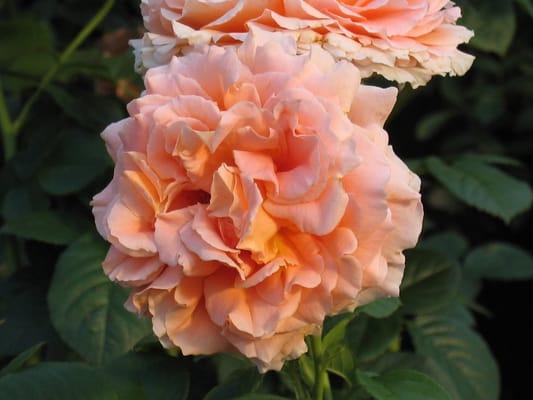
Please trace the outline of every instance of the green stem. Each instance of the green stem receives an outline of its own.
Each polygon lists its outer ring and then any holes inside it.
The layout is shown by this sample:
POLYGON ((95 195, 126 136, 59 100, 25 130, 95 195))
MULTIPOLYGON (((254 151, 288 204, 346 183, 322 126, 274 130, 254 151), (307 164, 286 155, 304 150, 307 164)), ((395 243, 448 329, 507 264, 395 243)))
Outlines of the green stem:
POLYGON ((326 383, 325 381, 324 396, 325 400, 333 400, 333 396, 332 394, 331 387, 328 374, 327 375, 327 371, 324 371, 325 377, 326 383))
POLYGON ((33 106, 44 90, 52 80, 60 69, 68 60, 72 55, 83 43, 109 13, 114 4, 115 0, 107 0, 104 4, 88 23, 83 28, 61 54, 58 61, 42 78, 37 89, 24 105, 19 115, 13 123, 13 133, 15 137, 18 134, 20 130, 25 123, 33 106))
POLYGON ((328 374, 324 364, 323 366, 323 358, 324 350, 322 344, 321 338, 318 334, 311 338, 311 351, 314 359, 315 377, 315 381, 313 391, 313 400, 332 400, 332 394, 328 374))
POLYGON ((12 157, 15 151, 15 138, 13 134, 13 125, 10 118, 5 98, 2 83, 0 79, 0 127, 2 131, 3 146, 5 159, 7 160, 12 157))
POLYGON ((293 361, 288 364, 288 372, 291 380, 294 386, 295 396, 296 394, 296 400, 303 400, 308 399, 308 395, 307 395, 302 383, 300 373, 297 365, 297 361, 293 361))

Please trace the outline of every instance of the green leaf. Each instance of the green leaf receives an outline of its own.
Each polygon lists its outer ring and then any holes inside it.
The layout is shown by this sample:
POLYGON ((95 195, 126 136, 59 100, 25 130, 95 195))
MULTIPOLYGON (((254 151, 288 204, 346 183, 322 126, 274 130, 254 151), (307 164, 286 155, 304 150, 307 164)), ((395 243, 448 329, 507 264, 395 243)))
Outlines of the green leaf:
POLYGON ((360 383, 376 400, 451 400, 450 395, 437 383, 427 376, 417 371, 405 369, 391 371, 379 376, 374 376, 370 374, 358 371, 357 375, 360 383))
POLYGON ((343 315, 339 321, 335 323, 335 324, 325 335, 323 339, 323 344, 324 348, 332 347, 341 342, 342 342, 345 336, 347 326, 354 317, 353 312, 347 315, 343 315))
POLYGON ((177 359, 171 359, 167 358, 156 361, 149 364, 149 368, 144 367, 141 371, 141 379, 147 400, 186 400, 188 396, 190 380, 188 371, 185 366, 181 365, 177 359))
POLYGON ((312 358, 308 354, 304 354, 297 360, 298 362, 299 371, 305 383, 311 388, 314 384, 314 362, 312 358))
POLYGON ((445 110, 432 113, 425 116, 421 119, 416 128, 416 138, 421 141, 425 141, 430 139, 434 137, 442 127, 454 117, 458 114, 452 110, 445 110))
POLYGON ((386 318, 378 319, 371 318, 363 314, 358 315, 347 327, 345 343, 350 349, 358 361, 365 361, 374 359, 386 352, 392 342, 400 336, 402 324, 401 314, 397 313, 386 318))
POLYGON ((113 283, 103 274, 101 266, 106 250, 102 242, 89 233, 69 247, 60 257, 52 281, 48 297, 49 310, 54 326, 65 341, 91 363, 98 364, 107 362, 129 351, 138 341, 149 333, 148 323, 125 310, 123 306, 127 296, 126 291, 113 283))
POLYGON ((503 56, 507 51, 511 44, 516 30, 516 19, 513 5, 511 0, 499 0, 495 1, 479 0, 461 1, 464 17, 464 24, 475 31, 475 37, 471 40, 470 45, 482 51, 493 52, 503 56))
POLYGON ((48 209, 50 204, 49 200, 47 197, 37 185, 21 185, 10 190, 5 196, 2 206, 2 214, 5 220, 18 218, 32 212, 39 211, 44 211, 48 209))
POLYGON ((39 177, 39 182, 42 188, 49 194, 58 196, 70 194, 78 191, 82 189, 92 181, 97 176, 102 173, 105 168, 97 167, 96 168, 89 164, 85 165, 68 165, 48 167, 42 171, 39 177))
POLYGON ((44 342, 41 342, 24 351, 11 361, 5 367, 0 370, 0 377, 8 374, 17 372, 23 369, 25 365, 39 354, 41 350, 44 345, 44 342))
POLYGON ((5 20, 0 23, 0 35, 5 39, 0 42, 0 62, 4 65, 23 55, 33 54, 36 59, 39 54, 53 51, 53 35, 49 25, 38 20, 30 18, 19 18, 17 19, 5 20))
POLYGON ((27 145, 18 149, 12 161, 13 168, 17 176, 23 180, 27 180, 33 176, 37 171, 53 159, 54 153, 57 148, 68 135, 68 131, 65 130, 65 119, 57 115, 52 116, 47 113, 41 113, 38 117, 38 123, 30 120, 25 130, 24 135, 28 141, 27 145))
POLYGON ((469 247, 469 241, 461 234, 454 231, 447 231, 434 234, 425 239, 418 245, 417 249, 425 249, 435 251, 455 260, 457 260, 462 257, 469 247))
POLYGON ((287 398, 274 395, 266 394, 250 394, 243 396, 239 397, 234 400, 290 400, 287 398))
POLYGON ((533 195, 530 186, 526 183, 518 180, 489 165, 466 158, 458 160, 451 165, 446 164, 436 157, 429 157, 426 163, 429 171, 437 180, 459 199, 470 205, 502 219, 509 223, 514 217, 530 208, 533 201, 533 195))
POLYGON ((9 374, 0 379, 0 392, 3 398, 11 400, 100 400, 117 400, 116 395, 105 382, 104 378, 89 367, 78 363, 61 363, 52 362, 48 363, 42 363, 16 374, 9 374))
POLYGON ((39 183, 44 191, 52 195, 65 195, 77 192, 84 188, 96 178, 103 173, 110 164, 103 142, 97 135, 88 135, 83 132, 74 132, 62 141, 54 155, 54 159, 39 173, 39 183), (83 148, 83 152, 79 151, 83 148))
POLYGON ((389 371, 399 369, 414 369, 423 372, 426 365, 427 359, 420 355, 408 352, 389 352, 378 358, 367 363, 365 363, 360 366, 362 370, 378 374, 382 374, 389 371))
POLYGON ((0 65, 9 70, 22 74, 30 75, 34 77, 43 75, 55 62, 55 58, 53 42, 53 36, 49 25, 37 19, 25 18, 18 18, 0 22, 0 37, 2 37, 0 44, 0 65))
POLYGON ((215 364, 217 376, 219 382, 225 381, 232 373, 240 369, 243 369, 248 367, 252 364, 248 359, 243 356, 240 356, 236 354, 225 353, 221 353, 213 356, 211 358, 215 364))
POLYGON ((149 353, 130 353, 108 364, 99 370, 108 378, 108 380, 121 399, 128 400, 140 399, 145 400, 186 400, 189 394, 190 378, 188 369, 183 359, 170 357, 165 355, 149 353))
POLYGON ((463 323, 449 318, 435 315, 418 316, 408 327, 417 353, 434 360, 442 369, 447 378, 445 382, 441 379, 440 383, 449 389, 450 393, 458 393, 454 400, 498 400, 500 391, 498 367, 487 346, 480 336, 463 323), (451 382, 453 386, 448 386, 451 382))
POLYGON ((396 312, 401 305, 400 299, 396 297, 389 298, 380 299, 359 308, 359 311, 368 315, 375 318, 385 318, 391 316, 395 312, 396 312))
MULTIPOLYGON (((302 376, 306 373, 300 367, 300 361, 303 357, 303 356, 295 360, 290 360, 286 362, 279 376, 283 385, 293 394, 293 398, 297 400, 311 400, 309 389, 313 387, 313 380, 309 381, 302 376)), ((310 371, 312 377, 315 371, 310 371)))
POLYGON ((46 306, 46 288, 44 283, 24 286, 22 290, 16 288, 12 288, 15 284, 9 281, 11 288, 10 290, 4 286, 0 292, 0 303, 2 307, 0 311, 0 356, 14 356, 41 342, 50 342, 57 338, 51 325, 46 306))
POLYGON ((68 216, 52 211, 40 211, 22 215, 22 216, 8 220, 1 230, 2 233, 11 234, 24 239, 32 240, 55 245, 62 245, 69 244, 80 236, 80 229, 68 216))
POLYGON ((369 394, 375 399, 380 400, 396 400, 393 393, 386 387, 380 382, 376 379, 378 376, 377 374, 364 372, 358 370, 356 373, 357 379, 359 383, 365 390, 369 394))
POLYGON ((115 98, 93 95, 85 93, 83 97, 78 97, 74 96, 67 91, 55 86, 47 87, 48 93, 65 114, 79 124, 79 126, 95 131, 99 131, 105 128, 109 123, 109 121, 118 121, 124 117, 124 106, 115 98))
POLYGON ((524 167, 524 164, 519 160, 502 155, 496 154, 468 154, 468 153, 460 157, 463 159, 473 161, 481 162, 489 164, 508 166, 515 167, 524 167))
POLYGON ((480 279, 476 279, 469 277, 467 273, 462 273, 459 291, 460 295, 466 300, 472 302, 476 299, 481 291, 482 287, 482 282, 480 279))
POLYGON ((408 253, 407 258, 407 263, 400 291, 404 310, 411 313, 419 313, 430 312, 439 308, 449 303, 454 297, 457 291, 459 283, 459 268, 455 263, 441 253, 429 250, 419 249, 408 253))
POLYGON ((324 356, 326 361, 325 363, 327 370, 344 379, 347 383, 351 384, 351 380, 350 376, 353 374, 354 366, 354 361, 353 357, 349 348, 343 345, 332 348, 328 348, 324 356))
POLYGON ((533 4, 531 0, 515 0, 530 17, 533 18, 533 4))
POLYGON ((234 372, 226 381, 209 391, 204 400, 227 400, 236 398, 243 396, 255 391, 261 383, 262 377, 258 372, 256 367, 249 367, 251 368, 242 369, 234 372))
POLYGON ((443 317, 451 319, 459 322, 466 326, 470 327, 474 327, 476 322, 472 312, 468 309, 466 305, 457 300, 449 306, 444 309, 439 310, 439 315, 443 317))
POLYGON ((478 278, 505 280, 533 279, 533 256, 524 250, 511 244, 495 242, 481 246, 469 253, 465 261, 465 274, 473 278, 478 278))
POLYGON ((484 126, 489 127, 496 123, 502 118, 504 118, 507 111, 506 108, 506 104, 505 93, 502 88, 494 85, 479 85, 472 94, 473 99, 476 99, 470 107, 471 111, 471 115, 484 126))
POLYGON ((401 352, 397 352, 395 353, 387 353, 370 363, 366 363, 360 366, 362 370, 369 371, 379 374, 383 374, 394 370, 403 369, 410 369, 415 370, 431 377, 448 390, 452 398, 458 398, 458 393, 451 391, 454 387, 453 381, 451 381, 447 374, 443 372, 442 368, 433 360, 425 356, 413 353, 401 352))
POLYGON ((188 397, 189 383, 189 373, 182 360, 174 359, 166 356, 150 354, 136 354, 132 353, 113 362, 102 368, 94 368, 78 363, 42 363, 18 373, 7 375, 0 379, 0 391, 1 395, 13 400, 53 400, 184 400, 188 397))

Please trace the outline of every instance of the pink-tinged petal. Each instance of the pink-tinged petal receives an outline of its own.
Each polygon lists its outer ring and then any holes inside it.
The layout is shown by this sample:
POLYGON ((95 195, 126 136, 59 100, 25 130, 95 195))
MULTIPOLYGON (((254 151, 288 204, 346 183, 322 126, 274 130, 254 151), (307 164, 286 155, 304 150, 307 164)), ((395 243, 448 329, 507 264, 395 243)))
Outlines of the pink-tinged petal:
POLYGON ((361 88, 360 81, 360 74, 356 67, 347 62, 343 61, 329 65, 330 60, 333 60, 330 54, 317 47, 313 47, 311 54, 313 61, 313 65, 317 65, 326 64, 325 73, 315 74, 310 73, 308 77, 304 76, 301 78, 305 81, 305 86, 310 88, 313 92, 318 94, 322 97, 329 99, 334 99, 336 103, 340 105, 340 109, 345 113, 349 112, 351 106, 354 98, 361 88))
POLYGON ((387 187, 387 192, 391 210, 393 224, 395 228, 388 237, 384 250, 386 256, 389 262, 396 264, 404 264, 405 260, 402 251, 411 248, 415 246, 421 233, 423 217, 424 213, 421 201, 420 190, 421 183, 419 177, 412 173, 402 161, 393 153, 392 149, 388 149, 388 154, 391 161, 392 169, 391 181, 387 187))
POLYGON ((261 104, 261 99, 259 95, 258 90, 255 85, 248 82, 237 82, 231 86, 225 94, 224 101, 224 105, 226 109, 230 109, 233 106, 239 103, 243 102, 247 102, 252 103, 258 106, 262 105, 261 104))
POLYGON ((114 201, 115 196, 117 195, 116 182, 113 180, 104 190, 95 196, 91 202, 92 210, 95 221, 96 227, 99 234, 106 239, 110 237, 107 219, 108 212, 114 201))
POLYGON ((343 225, 354 231, 361 245, 361 241, 372 235, 386 220, 389 214, 388 205, 386 199, 386 186, 390 180, 391 170, 386 157, 371 141, 364 130, 357 130, 357 145, 358 153, 362 159, 362 163, 343 179, 344 187, 350 198, 346 214, 344 218, 343 225))
POLYGON ((115 248, 111 247, 102 265, 106 274, 112 281, 116 281, 128 286, 140 286, 149 283, 159 275, 164 266, 157 257, 132 257, 121 252, 115 248))
POLYGON ((313 290, 306 290, 302 292, 302 297, 300 301, 300 306, 296 315, 300 319, 305 321, 309 326, 314 324, 319 325, 328 314, 332 314, 333 306, 332 299, 322 286, 320 286, 313 290))
MULTIPOLYGON (((275 222, 269 215, 265 213, 261 206, 263 198, 259 188, 249 176, 242 176, 237 175, 238 170, 222 165, 215 175, 213 181, 211 202, 208 208, 210 216, 230 220, 233 226, 219 221, 218 227, 222 230, 220 238, 238 249, 251 251, 253 260, 263 261, 272 258, 272 246, 268 244, 277 231, 277 226, 275 222), (221 229, 222 225, 226 228, 221 229)), ((237 252, 229 248, 224 249, 228 252, 237 252)))
POLYGON ((272 261, 264 266, 252 275, 238 285, 243 288, 249 288, 257 285, 274 274, 278 272, 282 268, 289 266, 287 260, 279 258, 272 261))
POLYGON ((152 255, 157 251, 154 240, 154 235, 151 224, 135 215, 129 208, 119 201, 116 201, 110 208, 107 221, 110 236, 109 240, 118 248, 122 251, 133 256, 148 256, 152 255))
POLYGON ((276 188, 278 184, 275 170, 275 166, 272 158, 264 154, 245 151, 235 150, 233 154, 235 162, 241 174, 256 180, 272 183, 276 188))
POLYGON ((244 277, 248 271, 243 271, 240 265, 229 256, 222 250, 213 247, 203 240, 200 234, 193 228, 191 223, 189 223, 182 228, 181 233, 182 240, 187 249, 200 258, 201 260, 211 262, 211 261, 223 263, 224 264, 239 271, 244 277))
POLYGON ((192 129, 183 122, 177 122, 180 135, 176 148, 172 151, 172 155, 178 158, 182 164, 190 181, 200 190, 208 191, 211 184, 212 174, 216 164, 220 161, 218 157, 212 155, 206 143, 209 141, 209 132, 205 133, 196 131, 192 129))
POLYGON ((194 261, 190 253, 183 244, 180 235, 180 230, 188 223, 192 220, 192 215, 190 210, 186 208, 159 215, 155 223, 155 239, 160 259, 166 264, 172 266, 182 265, 183 267, 188 269, 192 268, 194 261))
POLYGON ((221 272, 218 272, 205 279, 204 293, 206 301, 206 308, 209 315, 213 322, 219 326, 223 327, 230 323, 237 329, 248 334, 253 335, 254 331, 254 324, 247 300, 246 290, 235 287, 234 283, 235 279, 235 275, 221 272))
POLYGON ((175 211, 159 215, 155 225, 155 239, 159 254, 160 259, 169 266, 181 266, 185 275, 190 276, 207 276, 214 272, 220 266, 215 262, 207 262, 202 260, 187 247, 182 238, 182 229, 191 222, 193 217, 191 207, 175 211))
POLYGON ((265 210, 273 216, 280 219, 289 221, 303 232, 319 235, 325 235, 331 232, 339 223, 345 212, 349 199, 340 181, 334 181, 329 184, 321 195, 314 201, 306 203, 286 205, 276 203, 269 199, 264 204, 265 210))
POLYGON ((180 348, 184 355, 190 355, 203 354, 207 355, 230 350, 230 347, 226 339, 221 335, 220 330, 211 320, 203 304, 198 304, 187 320, 183 321, 178 313, 175 318, 173 314, 168 314, 166 321, 166 328, 169 339, 175 345, 180 348))
POLYGON ((274 336, 256 340, 248 340, 238 333, 236 334, 229 330, 223 333, 228 340, 234 346, 244 355, 256 363, 261 372, 265 372, 269 370, 280 370, 285 360, 295 359, 307 351, 307 347, 304 339, 306 335, 316 333, 317 329, 314 327, 307 326, 302 330, 286 333, 281 333, 274 336))
POLYGON ((325 177, 328 166, 327 159, 323 146, 318 137, 311 135, 306 135, 292 136, 287 137, 287 153, 282 161, 278 163, 283 170, 277 173, 278 193, 274 198, 278 201, 283 202, 290 202, 296 199, 307 200, 316 198, 326 185, 325 177))
POLYGON ((334 312, 338 312, 341 310, 352 310, 356 305, 356 301, 354 300, 359 294, 363 286, 363 269, 360 264, 354 256, 341 256, 336 262, 336 270, 338 274, 335 287, 332 292, 333 310, 334 312))
POLYGON ((101 137, 105 141, 108 152, 112 159, 116 162, 118 157, 119 151, 123 145, 120 136, 120 132, 128 122, 128 120, 123 120, 116 123, 113 123, 110 125, 102 132, 101 137))
POLYGON ((217 227, 214 221, 208 217, 205 207, 196 207, 194 210, 194 216, 191 227, 207 245, 223 252, 232 253, 238 253, 238 250, 232 248, 225 244, 220 235, 217 229, 217 227))
POLYGON ((384 89, 376 87, 362 85, 354 97, 349 114, 349 118, 355 123, 361 126, 369 126, 374 124, 383 127, 396 101, 397 93, 397 88, 390 88, 384 89))
POLYGON ((191 57, 178 59, 172 69, 180 74, 193 79, 197 81, 208 96, 220 106, 224 105, 224 95, 228 88, 238 81, 241 76, 246 74, 246 70, 244 70, 234 51, 225 51, 220 47, 208 46, 203 53, 191 53, 191 57))
MULTIPOLYGON (((261 0, 249 1, 242 0, 235 2, 234 6, 216 20, 211 22, 205 26, 206 29, 228 31, 238 31, 246 22, 259 16, 264 9, 281 8, 281 3, 277 0, 261 0)), ((205 18, 202 14, 201 19, 205 18)))
POLYGON ((319 286, 322 282, 321 273, 322 271, 320 269, 310 265, 305 265, 303 266, 293 266, 286 269, 286 291, 289 292, 293 290, 293 286, 298 286, 311 289, 319 286))
POLYGON ((224 218, 230 218, 235 226, 240 226, 242 222, 242 217, 245 211, 244 193, 235 169, 224 164, 214 174, 211 190, 211 198, 210 203, 207 209, 211 217, 224 218))
MULTIPOLYGON (((127 107, 128 113, 132 118, 127 120, 128 122, 127 129, 123 129, 123 131, 140 128, 142 130, 146 128, 146 120, 150 120, 150 115, 160 107, 165 106, 172 98, 171 96, 167 96, 160 94, 146 94, 146 95, 135 99, 128 104, 127 107)), ((133 136, 126 133, 120 138, 127 142, 129 138, 132 139, 133 143, 138 142, 143 138, 145 142, 147 138, 145 134, 138 137, 133 136)), ((141 147, 132 146, 134 147, 126 146, 128 151, 132 151, 141 147)))
POLYGON ((229 147, 245 150, 253 150, 272 149, 277 146, 276 138, 272 136, 267 118, 263 110, 255 104, 251 102, 239 102, 223 113, 221 120, 210 143, 210 148, 211 152, 215 152, 223 143, 229 147))
POLYGON ((172 267, 170 268, 165 268, 157 278, 147 286, 134 289, 125 305, 128 310, 136 313, 145 314, 149 312, 154 303, 153 299, 150 298, 153 293, 158 293, 157 298, 161 298, 165 293, 179 285, 183 278, 183 275, 181 269, 177 267, 172 267), (159 293, 163 290, 163 294, 159 293))
POLYGON ((173 344, 168 335, 166 320, 169 314, 174 314, 175 318, 180 318, 181 322, 185 319, 190 318, 191 313, 195 308, 185 308, 178 306, 167 292, 157 292, 151 295, 148 295, 149 311, 152 317, 152 328, 154 333, 158 338, 164 348, 172 348, 173 344), (180 315, 175 315, 177 311, 180 315))
POLYGON ((326 316, 343 312, 380 297, 398 294, 405 262, 403 250, 416 244, 422 219, 419 179, 393 154, 382 126, 394 102, 395 89, 379 89, 360 85, 357 69, 345 62, 336 62, 342 55, 330 56, 313 41, 322 40, 325 48, 336 43, 339 36, 358 44, 349 49, 364 63, 370 58, 397 73, 394 60, 441 63, 453 49, 446 37, 437 37, 443 21, 454 21, 458 11, 433 4, 435 15, 422 14, 420 21, 411 21, 425 1, 379 0, 340 4, 337 0, 293 0, 282 3, 268 0, 256 4, 230 0, 214 2, 171 0, 144 0, 143 8, 161 19, 156 25, 166 35, 175 35, 170 47, 183 53, 167 66, 149 71, 146 78, 147 91, 127 108, 131 117, 108 129, 103 135, 116 164, 112 183, 91 202, 98 230, 112 246, 103 266, 110 278, 133 288, 126 308, 151 318, 154 332, 165 348, 180 348, 184 354, 209 354, 230 349, 249 357, 262 371, 281 368, 284 362, 306 351, 304 336, 319 333, 326 316), (256 11, 259 18, 247 25, 254 33, 205 31, 186 25, 210 15, 213 28, 233 27, 256 11), (410 24, 410 37, 385 37, 386 31, 403 29, 410 24), (260 31, 259 25, 272 30, 306 26, 307 31, 289 33, 260 31), (423 36, 433 43, 431 50, 441 58, 426 57, 423 36), (376 33, 372 38, 361 35, 367 19, 376 33), (243 46, 223 47, 206 43, 234 44, 245 39, 243 46), (407 16, 403 22, 383 27, 400 15, 407 16), (275 3, 280 9, 262 11, 275 3), (398 53, 387 54, 392 45, 398 53), (309 31, 320 26, 320 32, 309 31))
POLYGON ((262 194, 258 187, 253 180, 244 175, 241 179, 248 206, 248 210, 243 216, 243 221, 239 228, 240 234, 240 239, 236 247, 241 250, 247 250, 252 252, 252 258, 259 262, 267 262, 276 254, 271 241, 278 231, 278 225, 274 219, 266 213, 262 206, 263 200, 262 194))
POLYGON ((322 255, 324 260, 324 271, 322 274, 322 284, 327 291, 332 295, 334 310, 350 309, 354 304, 354 300, 361 288, 362 284, 362 269, 356 258, 352 255, 357 251, 358 246, 358 242, 354 232, 346 228, 339 227, 329 235, 322 238, 321 243, 323 247, 322 255))
POLYGON ((183 278, 183 274, 181 269, 177 267, 164 268, 166 269, 148 286, 148 288, 146 289, 168 290, 172 289, 180 284, 183 278))
POLYGON ((148 32, 142 40, 134 41, 137 62, 144 70, 169 62, 173 56, 191 50, 192 46, 203 44, 233 45, 243 42, 238 56, 256 73, 264 67, 278 71, 282 69, 295 75, 295 71, 290 69, 293 63, 281 54, 264 56, 261 51, 272 51, 264 44, 271 42, 270 49, 278 45, 289 54, 313 52, 316 47, 321 46, 337 60, 346 60, 356 65, 365 77, 377 73, 400 83, 409 82, 414 87, 425 84, 433 75, 464 74, 469 67, 457 46, 468 41, 474 33, 456 23, 462 11, 449 0, 390 0, 349 2, 338 0, 262 0, 258 1, 242 0, 208 1, 190 0, 171 5, 160 0, 144 0, 143 11, 148 32), (269 64, 270 60, 277 60, 278 64, 269 64))
POLYGON ((126 153, 122 155, 123 167, 124 169, 119 179, 119 190, 121 197, 123 203, 135 213, 138 217, 148 221, 152 220, 159 205, 162 195, 162 188, 159 183, 159 179, 147 163, 144 156, 137 153, 126 153))

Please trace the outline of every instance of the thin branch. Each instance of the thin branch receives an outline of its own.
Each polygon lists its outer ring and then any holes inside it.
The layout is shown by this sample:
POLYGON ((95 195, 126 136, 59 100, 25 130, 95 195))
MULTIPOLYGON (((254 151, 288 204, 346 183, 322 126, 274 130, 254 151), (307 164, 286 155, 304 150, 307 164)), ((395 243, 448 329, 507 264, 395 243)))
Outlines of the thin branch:
POLYGON ((114 4, 115 0, 107 0, 97 13, 93 17, 83 28, 73 40, 61 54, 58 61, 45 75, 42 79, 37 89, 24 105, 19 115, 15 121, 13 127, 14 133, 16 136, 25 123, 34 104, 39 98, 43 91, 53 79, 59 70, 68 60, 74 52, 78 49, 108 14, 114 4))

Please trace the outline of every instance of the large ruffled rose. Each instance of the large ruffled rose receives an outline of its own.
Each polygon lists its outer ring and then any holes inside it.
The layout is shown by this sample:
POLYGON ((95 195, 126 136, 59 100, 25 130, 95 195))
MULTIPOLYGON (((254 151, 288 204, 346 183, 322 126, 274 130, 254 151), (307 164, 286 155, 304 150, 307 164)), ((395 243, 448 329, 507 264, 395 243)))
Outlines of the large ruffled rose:
POLYGON ((255 27, 273 31, 287 32, 297 38, 300 53, 309 51, 312 43, 319 43, 337 59, 346 59, 357 65, 364 78, 376 72, 391 80, 402 83, 409 82, 414 87, 425 84, 433 75, 463 75, 470 67, 474 58, 458 50, 458 46, 469 41, 473 34, 470 30, 455 24, 461 15, 461 10, 448 0, 219 0, 142 0, 141 7, 148 32, 140 39, 132 42, 137 56, 137 62, 139 70, 168 63, 171 57, 191 45, 201 43, 232 44, 244 40, 247 32, 255 27))
POLYGON ((98 231, 112 245, 103 267, 110 278, 133 289, 128 308, 151 317, 154 331, 165 347, 179 347, 184 354, 210 354, 222 351, 238 351, 253 360, 262 370, 280 369, 285 361, 306 352, 305 335, 319 332, 324 318, 383 296, 398 296, 404 265, 403 250, 416 244, 421 228, 420 180, 392 153, 383 125, 395 101, 396 90, 361 85, 358 71, 350 62, 336 62, 332 56, 316 45, 307 55, 297 55, 296 42, 287 36, 256 33, 238 47, 198 46, 183 57, 173 58, 169 65, 151 69, 145 77, 146 93, 129 105, 129 118, 108 127, 102 135, 116 164, 112 183, 92 201, 98 231))

